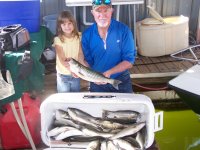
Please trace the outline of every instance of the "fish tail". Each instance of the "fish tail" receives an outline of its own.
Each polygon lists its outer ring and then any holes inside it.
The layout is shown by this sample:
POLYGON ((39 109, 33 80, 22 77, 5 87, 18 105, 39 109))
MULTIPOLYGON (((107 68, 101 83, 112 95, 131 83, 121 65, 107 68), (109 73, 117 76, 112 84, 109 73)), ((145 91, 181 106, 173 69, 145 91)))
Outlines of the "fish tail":
POLYGON ((119 90, 119 89, 118 85, 123 82, 119 80, 114 80, 113 84, 112 84, 115 89, 119 90))

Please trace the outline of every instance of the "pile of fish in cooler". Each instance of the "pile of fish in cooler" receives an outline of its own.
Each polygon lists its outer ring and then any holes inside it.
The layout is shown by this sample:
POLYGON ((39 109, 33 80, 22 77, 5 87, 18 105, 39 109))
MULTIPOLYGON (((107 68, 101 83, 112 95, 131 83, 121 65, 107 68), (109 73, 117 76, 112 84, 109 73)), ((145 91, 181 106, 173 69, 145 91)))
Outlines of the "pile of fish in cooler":
POLYGON ((145 145, 146 135, 147 134, 146 129, 145 122, 141 122, 141 114, 135 111, 129 110, 122 110, 116 111, 102 110, 102 117, 95 117, 79 109, 75 108, 69 108, 66 110, 57 109, 55 113, 55 119, 52 127, 48 132, 47 130, 47 135, 50 139, 54 141, 75 142, 90 142, 87 146, 87 150, 118 150, 123 149, 127 150, 144 149, 145 145))

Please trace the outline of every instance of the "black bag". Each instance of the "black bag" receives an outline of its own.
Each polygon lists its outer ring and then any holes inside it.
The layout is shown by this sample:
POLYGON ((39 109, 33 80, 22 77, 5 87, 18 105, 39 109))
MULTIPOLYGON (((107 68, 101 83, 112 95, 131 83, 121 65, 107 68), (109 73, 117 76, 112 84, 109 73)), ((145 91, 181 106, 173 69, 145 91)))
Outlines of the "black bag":
POLYGON ((29 33, 27 29, 22 27, 21 24, 15 24, 11 25, 3 27, 0 28, 0 50, 5 51, 17 51, 17 50, 30 44, 30 38, 29 33))

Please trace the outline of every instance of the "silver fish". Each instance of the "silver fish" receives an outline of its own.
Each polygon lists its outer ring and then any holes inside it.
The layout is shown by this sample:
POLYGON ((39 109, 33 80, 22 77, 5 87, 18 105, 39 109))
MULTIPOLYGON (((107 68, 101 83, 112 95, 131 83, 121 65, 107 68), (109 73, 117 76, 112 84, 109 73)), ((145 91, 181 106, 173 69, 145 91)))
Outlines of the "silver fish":
POLYGON ((105 120, 99 120, 99 123, 100 127, 109 129, 113 130, 117 129, 121 129, 126 127, 128 127, 124 125, 116 122, 105 120))
POLYGON ((59 118, 60 119, 56 119, 54 122, 54 126, 64 126, 62 125, 71 126, 77 128, 79 128, 79 126, 80 125, 76 124, 77 123, 70 119, 59 118))
POLYGON ((121 130, 121 131, 109 138, 112 140, 120 138, 127 136, 132 135, 139 131, 140 130, 145 126, 145 122, 139 122, 141 123, 137 123, 126 128, 121 130))
POLYGON ((100 150, 107 150, 107 141, 105 140, 103 141, 102 141, 100 146, 100 150))
POLYGON ((78 116, 84 118, 88 118, 86 119, 92 120, 96 118, 91 115, 87 113, 86 112, 76 108, 69 107, 68 106, 67 111, 70 117, 69 111, 72 112, 73 112, 78 116))
POLYGON ((75 129, 67 130, 61 133, 57 136, 56 135, 55 140, 60 140, 73 136, 77 136, 84 135, 84 133, 79 130, 74 128, 75 129))
POLYGON ((68 112, 60 109, 59 109, 58 110, 57 109, 55 113, 55 117, 58 121, 60 118, 70 119, 68 112))
POLYGON ((84 66, 74 59, 72 57, 68 62, 70 66, 70 70, 74 73, 79 77, 87 81, 92 82, 97 82, 95 83, 100 82, 108 83, 112 85, 113 85, 114 88, 118 90, 119 89, 118 86, 121 82, 121 81, 109 78, 106 77, 99 73, 94 71, 89 68, 84 66))
POLYGON ((142 129, 138 132, 137 133, 136 137, 136 141, 139 143, 140 147, 142 150, 145 149, 146 139, 147 141, 146 137, 147 139, 147 131, 146 127, 142 129))
POLYGON ((111 140, 107 141, 107 150, 119 150, 119 148, 115 145, 114 145, 113 141, 109 141, 111 140))
POLYGON ((72 108, 68 108, 67 110, 69 115, 72 119, 73 120, 77 122, 78 122, 91 126, 95 128, 99 128, 99 126, 92 122, 95 122, 90 120, 94 120, 95 118, 88 114, 78 109, 72 108))
POLYGON ((139 148, 136 148, 128 142, 124 140, 120 139, 115 139, 114 141, 113 139, 114 146, 115 144, 118 148, 119 146, 119 149, 131 150, 135 150, 139 148))
POLYGON ((130 110, 123 110, 115 111, 103 110, 102 115, 103 118, 116 119, 116 121, 124 120, 124 122, 139 121, 140 117, 141 119, 141 114, 139 112, 130 110))
POLYGON ((103 120, 99 118, 94 117, 89 114, 87 114, 87 113, 75 108, 68 108, 68 112, 69 114, 72 118, 72 119, 85 124, 95 127, 95 128, 100 130, 101 131, 107 132, 111 131, 108 129, 120 129, 126 127, 126 126, 119 123, 114 122, 110 121, 103 120))
POLYGON ((96 136, 105 138, 109 138, 113 136, 115 134, 102 132, 97 131, 94 129, 87 128, 85 125, 85 127, 81 127, 80 129, 86 136, 90 136, 95 137, 96 136))
POLYGON ((90 142, 87 147, 86 150, 99 150, 100 148, 100 140, 96 140, 91 142, 90 142))
POLYGON ((133 119, 129 119, 121 118, 123 119, 117 118, 102 118, 106 121, 108 121, 117 123, 121 124, 125 126, 128 126, 133 124, 137 122, 137 120, 133 119))
POLYGON ((47 132, 47 136, 51 137, 52 136, 56 136, 61 133, 67 130, 73 129, 75 129, 67 126, 63 126, 61 127, 56 127, 47 132))
MULTIPOLYGON (((141 149, 142 150, 144 150, 140 148, 143 146, 144 148, 144 145, 143 145, 141 146, 139 142, 134 138, 136 137, 129 136, 127 137, 121 138, 124 140, 128 142, 136 148, 141 149)), ((139 132, 141 131, 137 132, 137 135, 139 132)))

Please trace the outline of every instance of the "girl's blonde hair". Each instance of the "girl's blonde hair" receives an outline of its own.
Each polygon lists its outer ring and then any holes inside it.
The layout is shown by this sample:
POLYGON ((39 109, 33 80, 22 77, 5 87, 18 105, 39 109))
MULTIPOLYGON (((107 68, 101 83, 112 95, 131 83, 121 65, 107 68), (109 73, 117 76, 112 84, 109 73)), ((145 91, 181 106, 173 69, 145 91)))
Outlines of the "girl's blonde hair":
POLYGON ((57 35, 63 43, 64 41, 64 36, 63 38, 64 33, 61 28, 61 24, 65 23, 67 19, 71 22, 72 22, 73 26, 74 26, 74 30, 72 32, 72 36, 75 37, 79 38, 79 33, 76 21, 74 17, 73 16, 70 11, 65 11, 61 12, 57 19, 57 30, 56 28, 57 35))

